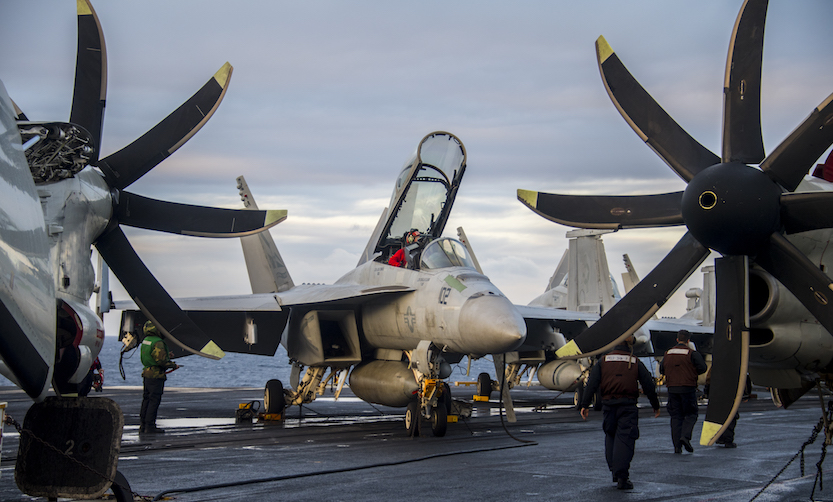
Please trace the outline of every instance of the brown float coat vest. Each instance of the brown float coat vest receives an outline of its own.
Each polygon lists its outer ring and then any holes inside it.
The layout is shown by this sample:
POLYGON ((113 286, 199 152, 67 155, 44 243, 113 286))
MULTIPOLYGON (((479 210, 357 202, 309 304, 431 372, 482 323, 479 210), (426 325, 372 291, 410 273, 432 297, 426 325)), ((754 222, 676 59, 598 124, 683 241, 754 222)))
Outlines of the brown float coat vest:
POLYGON ((678 344, 667 351, 664 356, 663 361, 663 366, 667 387, 697 387, 697 382, 698 374, 692 359, 692 349, 682 344, 678 344))
POLYGON ((601 381, 600 385, 603 401, 625 398, 639 399, 638 381, 638 359, 629 353, 621 350, 614 350, 600 358, 601 381))

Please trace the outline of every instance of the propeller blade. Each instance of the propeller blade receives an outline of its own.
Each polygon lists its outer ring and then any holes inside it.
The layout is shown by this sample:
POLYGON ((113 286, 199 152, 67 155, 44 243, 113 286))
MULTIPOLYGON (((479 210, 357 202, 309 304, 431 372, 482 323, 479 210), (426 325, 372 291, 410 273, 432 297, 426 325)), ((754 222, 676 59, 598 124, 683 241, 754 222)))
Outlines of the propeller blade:
POLYGON ((225 95, 232 72, 232 67, 227 61, 208 82, 187 101, 141 137, 120 150, 99 161, 97 165, 103 172, 107 182, 111 187, 122 189, 133 183, 169 156, 195 134, 210 118, 216 110, 225 95))
POLYGON ((130 226, 178 234, 205 237, 241 237, 258 233, 272 227, 285 220, 287 216, 287 210, 270 210, 226 209, 169 202, 145 197, 124 191, 120 191, 114 213, 119 223, 130 226))
POLYGON ((833 93, 816 108, 810 114, 760 165, 761 169, 775 181, 792 193, 798 185, 818 158, 833 144, 833 93))
POLYGON ((25 114, 12 99, 11 101, 13 107, 16 121, 29 121, 28 117, 25 114))
POLYGON ((833 333, 833 306, 831 302, 833 298, 833 281, 782 235, 778 233, 773 233, 768 244, 762 248, 754 258, 755 263, 759 265, 771 274, 789 290, 810 312, 829 333, 833 333))
POLYGON ((674 247, 652 271, 595 323, 561 348, 556 351, 557 357, 576 358, 594 355, 605 352, 632 334, 654 315, 654 314, 689 276, 696 270, 709 255, 709 249, 700 244, 688 231, 674 247))
POLYGON ((664 110, 633 77, 603 37, 599 37, 596 42, 596 49, 598 62, 603 81, 609 96, 620 113, 639 136, 644 141, 687 183, 700 171, 721 161, 717 156, 695 140, 678 124, 664 110))
POLYGON ((827 228, 833 228, 833 192, 804 192, 800 193, 785 193, 781 195, 781 222, 784 226, 785 231, 789 234, 827 228))
POLYGON ((212 359, 221 359, 224 355, 223 351, 184 313, 147 268, 135 252, 121 229, 116 225, 102 234, 94 244, 99 253, 146 317, 154 323, 166 339, 188 352, 212 359))
POLYGON ((736 161, 748 164, 759 164, 765 155, 761 131, 760 98, 764 31, 768 0, 746 0, 739 14, 732 33, 724 80, 724 105, 722 151, 722 163, 736 161))
POLYGON ((718 286, 716 302, 715 327, 713 342, 713 356, 710 381, 709 402, 701 433, 700 445, 712 445, 726 429, 734 417, 743 395, 748 368, 749 343, 748 300, 748 258, 744 255, 733 255, 715 259, 716 282, 718 286))
POLYGON ((684 224, 681 213, 681 204, 682 192, 677 192, 653 195, 625 196, 603 196, 563 195, 518 189, 517 194, 520 201, 535 212, 543 217, 560 224, 581 228, 610 229, 670 226, 684 224))
POLYGON ((107 81, 107 63, 105 42, 102 29, 97 16, 89 0, 79 0, 77 3, 78 33, 76 69, 73 99, 70 117, 70 122, 81 126, 90 132, 95 142, 95 153, 91 163, 96 162, 101 146, 103 120, 106 97, 107 81))

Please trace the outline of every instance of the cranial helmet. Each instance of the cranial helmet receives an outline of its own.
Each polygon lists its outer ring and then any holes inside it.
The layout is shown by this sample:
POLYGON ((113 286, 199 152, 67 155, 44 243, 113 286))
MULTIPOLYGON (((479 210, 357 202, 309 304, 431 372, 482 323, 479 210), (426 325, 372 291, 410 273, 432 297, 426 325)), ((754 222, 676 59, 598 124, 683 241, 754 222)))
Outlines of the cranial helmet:
POLYGON ((151 335, 155 335, 158 336, 158 332, 156 326, 150 321, 146 321, 146 322, 143 327, 143 332, 145 336, 151 335))

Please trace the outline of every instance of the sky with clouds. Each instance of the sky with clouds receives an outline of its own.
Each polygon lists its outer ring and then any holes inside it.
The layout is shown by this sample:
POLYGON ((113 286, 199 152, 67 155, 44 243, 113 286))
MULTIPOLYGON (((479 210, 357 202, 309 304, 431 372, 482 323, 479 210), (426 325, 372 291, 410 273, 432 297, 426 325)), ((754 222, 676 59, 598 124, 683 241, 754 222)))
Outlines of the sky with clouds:
MULTIPOLYGON (((720 152, 723 76, 729 39, 741 1, 579 1, 335 2, 132 0, 94 3, 106 37, 109 80, 102 152, 106 156, 134 140, 187 99, 228 60, 234 67, 230 87, 217 112, 198 134, 129 190, 147 196, 185 203, 240 207, 234 178, 244 174, 261 208, 289 209, 289 219, 271 230, 295 282, 332 283, 356 264, 381 211, 387 203, 399 168, 426 133, 443 129, 460 137, 468 151, 468 169, 445 234, 463 225, 485 273, 516 303, 526 303, 541 293, 567 245, 566 228, 538 217, 516 200, 516 189, 589 194, 638 194, 682 190, 685 184, 637 137, 611 104, 598 73, 593 42, 602 34, 637 79, 686 130, 712 151, 720 152)), ((764 145, 769 153, 833 90, 833 66, 831 62, 833 3, 828 0, 770 1, 763 65, 762 106, 764 145)), ((0 76, 11 96, 32 120, 68 120, 74 76, 76 30, 75 1, 47 2, 0 1, 0 76)), ((125 229, 138 253, 174 297, 250 293, 239 241, 202 239, 125 229)), ((621 231, 604 237, 612 274, 624 272, 621 255, 627 252, 643 277, 684 233, 680 228, 621 231)), ((684 290, 702 283, 695 275, 659 314, 680 315, 684 310, 684 290)), ((114 298, 125 299, 127 293, 113 280, 114 298)), ((119 321, 112 314, 107 319, 108 335, 119 321)))

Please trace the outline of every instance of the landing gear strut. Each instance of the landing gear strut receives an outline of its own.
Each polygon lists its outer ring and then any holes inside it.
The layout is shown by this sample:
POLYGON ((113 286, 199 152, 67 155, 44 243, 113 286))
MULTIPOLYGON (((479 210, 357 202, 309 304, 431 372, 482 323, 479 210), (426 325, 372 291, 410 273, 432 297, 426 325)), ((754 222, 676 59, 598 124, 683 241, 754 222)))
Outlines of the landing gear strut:
MULTIPOLYGON (((323 394, 329 381, 335 381, 338 374, 343 368, 320 366, 308 366, 302 379, 290 379, 290 383, 297 387, 293 390, 289 389, 285 390, 281 381, 276 379, 269 380, 266 384, 264 398, 264 414, 282 414, 287 406, 308 404, 314 401, 317 396, 323 394), (328 369, 332 369, 330 375, 325 379, 324 377, 328 369)), ((295 363, 299 375, 303 369, 302 365, 295 363)))
POLYGON ((449 375, 440 370, 445 363, 439 349, 429 342, 423 340, 415 350, 408 353, 411 368, 419 387, 416 400, 409 403, 406 413, 405 424, 410 436, 416 436, 412 432, 414 424, 410 417, 416 414, 418 418, 424 418, 430 421, 433 435, 437 437, 442 437, 446 434, 447 426, 447 418, 451 408, 451 397, 449 385, 441 380, 449 375))

